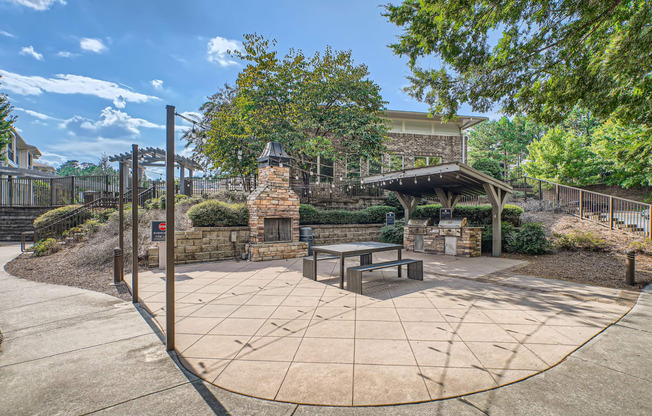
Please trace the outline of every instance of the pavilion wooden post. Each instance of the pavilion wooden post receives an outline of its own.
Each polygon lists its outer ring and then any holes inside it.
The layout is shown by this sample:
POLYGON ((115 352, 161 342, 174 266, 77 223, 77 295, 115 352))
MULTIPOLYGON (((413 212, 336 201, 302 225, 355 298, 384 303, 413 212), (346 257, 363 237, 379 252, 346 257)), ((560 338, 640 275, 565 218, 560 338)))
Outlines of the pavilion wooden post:
POLYGON ((502 253, 502 240, 501 217, 508 193, 504 190, 488 183, 483 183, 483 186, 492 206, 492 257, 500 257, 502 253))
POLYGON ((405 220, 406 226, 413 213, 421 199, 421 197, 416 197, 404 194, 397 191, 393 191, 404 209, 405 213, 405 220))
POLYGON ((453 193, 447 190, 440 188, 435 188, 435 191, 442 205, 442 208, 447 208, 454 209, 461 196, 461 195, 457 194, 453 194, 453 193))

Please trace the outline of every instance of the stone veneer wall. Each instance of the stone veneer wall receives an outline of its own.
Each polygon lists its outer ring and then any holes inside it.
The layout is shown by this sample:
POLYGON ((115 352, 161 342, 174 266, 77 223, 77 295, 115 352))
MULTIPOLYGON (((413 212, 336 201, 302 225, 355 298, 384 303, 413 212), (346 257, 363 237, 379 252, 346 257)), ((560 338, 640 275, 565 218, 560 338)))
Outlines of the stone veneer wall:
MULTIPOLYGON (((408 250, 414 250, 414 236, 418 233, 423 233, 424 237, 424 252, 431 254, 445 254, 445 235, 440 235, 440 229, 437 227, 417 227, 422 231, 411 230, 407 225, 404 229, 404 247, 408 250)), ((475 257, 481 255, 481 236, 482 228, 476 227, 462 227, 461 237, 458 237, 457 246, 457 256, 464 257, 475 257)))
MULTIPOLYGON (((246 252, 246 247, 249 237, 249 227, 198 227, 187 231, 177 231, 175 234, 175 264, 180 264, 201 262, 223 260, 242 259, 242 254, 246 252), (237 233, 237 243, 230 242, 230 237, 233 230, 237 233)), ((159 258, 158 245, 148 248, 148 261, 149 267, 157 267, 159 264, 159 258)))
MULTIPOLYGON (((197 227, 188 231, 175 233, 175 263, 180 264, 211 261, 241 259, 243 253, 247 253, 247 246, 249 235, 249 227, 197 227), (230 241, 230 232, 235 230, 238 234, 235 246, 230 241)), ((334 244, 346 242, 371 241, 379 241, 380 235, 379 230, 385 224, 367 224, 363 225, 351 224, 343 225, 310 225, 316 238, 315 244, 319 245, 334 244)), ((281 245, 278 250, 273 248, 273 243, 258 245, 255 249, 260 251, 255 255, 270 257, 287 258, 281 245)), ((158 267, 159 263, 158 245, 148 248, 148 261, 149 267, 158 267)), ((292 243, 302 245, 298 247, 291 246, 291 250, 298 249, 305 250, 307 247, 306 243, 292 243)))
POLYGON ((380 229, 384 224, 347 224, 343 225, 305 225, 311 227, 315 236, 315 245, 324 245, 365 241, 380 241, 380 229))

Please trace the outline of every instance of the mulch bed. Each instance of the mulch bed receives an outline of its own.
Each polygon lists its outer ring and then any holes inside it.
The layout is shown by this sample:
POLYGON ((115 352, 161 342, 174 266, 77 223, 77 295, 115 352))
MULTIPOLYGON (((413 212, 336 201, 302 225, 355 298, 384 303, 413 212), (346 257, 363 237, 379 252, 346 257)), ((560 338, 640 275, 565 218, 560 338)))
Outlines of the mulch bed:
POLYGON ((77 287, 107 294, 121 299, 131 301, 131 296, 124 285, 113 286, 113 273, 112 269, 72 266, 70 256, 74 256, 75 247, 70 247, 48 256, 36 257, 29 253, 23 254, 8 263, 4 268, 7 272, 15 276, 33 281, 77 287))
POLYGON ((596 252, 580 251, 576 252, 562 251, 556 253, 535 256, 507 253, 504 257, 517 260, 523 260, 529 263, 525 266, 514 270, 515 273, 545 278, 551 278, 607 287, 632 290, 640 290, 648 284, 652 283, 652 265, 648 256, 637 256, 636 271, 636 286, 625 285, 625 255, 611 252, 596 252))

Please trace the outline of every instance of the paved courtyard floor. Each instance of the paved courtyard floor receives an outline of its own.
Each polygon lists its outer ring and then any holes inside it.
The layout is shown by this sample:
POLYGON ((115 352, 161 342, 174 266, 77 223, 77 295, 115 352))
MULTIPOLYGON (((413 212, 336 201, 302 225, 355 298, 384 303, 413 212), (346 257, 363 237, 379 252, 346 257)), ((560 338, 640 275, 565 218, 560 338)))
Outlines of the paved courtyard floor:
MULTIPOLYGON (((421 402, 478 392, 521 380, 551 367, 626 313, 634 303, 622 296, 624 291, 515 275, 507 271, 521 262, 485 257, 470 259, 409 253, 403 256, 424 259, 424 281, 397 278, 396 269, 368 273, 361 296, 338 288, 338 261, 320 261, 318 282, 301 277, 302 259, 254 263, 235 261, 178 265, 176 280, 176 348, 184 365, 201 378, 227 390, 259 398, 301 404, 342 406, 379 405, 421 402)), ((165 330, 165 284, 163 271, 140 272, 139 288, 141 301, 165 330)), ((375 261, 392 258, 390 254, 376 255, 375 261)), ((355 265, 354 259, 348 259, 347 266, 355 265)))

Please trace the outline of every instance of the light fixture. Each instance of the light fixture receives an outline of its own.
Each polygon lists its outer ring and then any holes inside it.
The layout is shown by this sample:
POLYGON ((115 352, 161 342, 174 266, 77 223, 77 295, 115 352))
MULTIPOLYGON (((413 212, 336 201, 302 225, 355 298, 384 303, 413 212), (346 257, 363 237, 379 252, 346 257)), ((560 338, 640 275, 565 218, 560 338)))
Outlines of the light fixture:
POLYGON ((442 178, 442 173, 439 173, 439 177, 442 178))
POLYGON ((431 180, 431 175, 430 177, 429 175, 427 180, 430 182, 431 180))
POLYGON ((417 183, 417 179, 415 176, 414 181, 415 185, 417 183))

